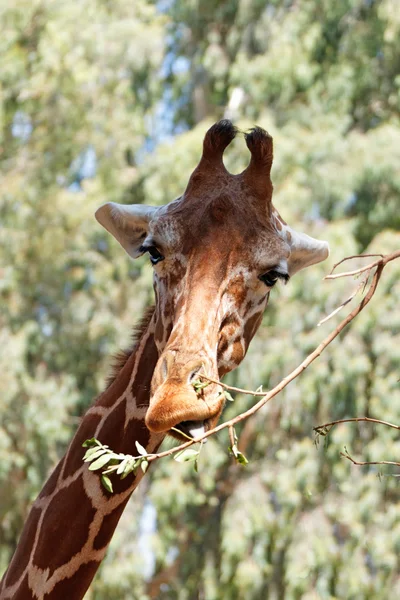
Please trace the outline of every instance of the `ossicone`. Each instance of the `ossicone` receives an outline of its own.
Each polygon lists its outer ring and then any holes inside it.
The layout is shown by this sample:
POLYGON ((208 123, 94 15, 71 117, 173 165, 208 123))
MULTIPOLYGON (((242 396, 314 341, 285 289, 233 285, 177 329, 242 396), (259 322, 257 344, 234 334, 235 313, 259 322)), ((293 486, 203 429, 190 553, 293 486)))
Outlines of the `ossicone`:
POLYGON ((203 158, 211 160, 222 156, 223 153, 226 148, 236 136, 238 131, 231 121, 224 119, 214 124, 206 133, 203 144, 203 158))
POLYGON ((242 174, 243 179, 248 187, 252 190, 254 194, 260 201, 265 203, 267 207, 271 207, 272 193, 272 183, 270 178, 270 174, 273 160, 273 141, 271 136, 263 129, 259 127, 255 127, 245 134, 245 140, 248 148, 251 154, 251 159, 247 168, 242 174))
MULTIPOLYGON (((270 205, 272 194, 272 184, 270 178, 270 174, 273 158, 273 145, 272 138, 262 127, 254 127, 248 132, 244 134, 246 144, 251 154, 251 160, 248 167, 240 176, 249 190, 263 202, 270 205)), ((230 120, 223 119, 212 126, 206 133, 204 139, 202 157, 197 167, 192 174, 185 192, 185 196, 190 197, 190 193, 194 191, 198 186, 202 186, 206 175, 208 179, 212 173, 215 177, 221 174, 237 177, 228 173, 223 162, 223 153, 227 147, 237 135, 239 131, 230 120)))
POLYGON ((223 154, 225 149, 232 141, 238 133, 237 129, 230 120, 224 119, 216 123, 206 132, 203 143, 203 152, 198 165, 192 174, 189 180, 185 195, 189 192, 194 189, 205 180, 203 176, 209 177, 212 172, 215 176, 222 173, 228 174, 223 162, 223 154))
POLYGON ((251 154, 251 162, 249 166, 253 165, 254 168, 262 169, 263 173, 269 176, 273 160, 273 139, 265 130, 260 127, 255 127, 245 134, 245 140, 251 154))

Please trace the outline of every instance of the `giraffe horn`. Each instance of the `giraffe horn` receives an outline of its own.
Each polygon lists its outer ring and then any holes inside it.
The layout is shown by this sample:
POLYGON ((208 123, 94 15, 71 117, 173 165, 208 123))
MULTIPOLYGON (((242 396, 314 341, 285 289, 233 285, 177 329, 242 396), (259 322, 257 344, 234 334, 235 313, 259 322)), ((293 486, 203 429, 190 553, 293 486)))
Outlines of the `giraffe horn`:
POLYGON ((213 165, 217 167, 223 167, 223 153, 226 148, 237 135, 237 129, 230 120, 223 119, 216 123, 209 129, 205 135, 203 145, 203 153, 198 168, 205 166, 209 167, 213 165))
POLYGON ((250 151, 251 155, 251 160, 246 170, 242 173, 242 177, 250 188, 252 188, 256 195, 266 201, 270 204, 272 197, 272 183, 270 178, 270 174, 273 160, 273 139, 265 130, 260 127, 255 127, 245 134, 245 138, 246 144, 250 151))
POLYGON ((196 168, 193 172, 190 178, 185 192, 183 197, 190 197, 192 193, 196 193, 196 190, 203 185, 205 173, 208 177, 212 172, 216 175, 222 173, 228 173, 223 163, 223 155, 224 151, 238 133, 237 129, 230 120, 224 119, 216 123, 206 132, 203 143, 203 152, 200 160, 196 168))

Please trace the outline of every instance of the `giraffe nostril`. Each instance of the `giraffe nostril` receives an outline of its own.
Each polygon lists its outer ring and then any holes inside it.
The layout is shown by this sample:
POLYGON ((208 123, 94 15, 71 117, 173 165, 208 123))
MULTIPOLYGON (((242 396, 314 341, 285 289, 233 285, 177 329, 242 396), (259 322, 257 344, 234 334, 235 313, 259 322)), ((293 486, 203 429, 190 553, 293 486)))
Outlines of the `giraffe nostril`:
POLYGON ((200 364, 189 373, 188 380, 189 383, 192 383, 195 379, 197 375, 203 366, 204 365, 200 364))
POLYGON ((172 351, 168 351, 160 359, 159 365, 157 367, 157 375, 155 383, 158 386, 174 382, 175 384, 188 385, 192 384, 199 372, 206 367, 204 367, 205 360, 202 358, 187 360, 186 356, 181 357, 172 351))
POLYGON ((162 363, 162 368, 161 368, 163 380, 166 380, 168 375, 168 365, 167 360, 165 357, 162 363))

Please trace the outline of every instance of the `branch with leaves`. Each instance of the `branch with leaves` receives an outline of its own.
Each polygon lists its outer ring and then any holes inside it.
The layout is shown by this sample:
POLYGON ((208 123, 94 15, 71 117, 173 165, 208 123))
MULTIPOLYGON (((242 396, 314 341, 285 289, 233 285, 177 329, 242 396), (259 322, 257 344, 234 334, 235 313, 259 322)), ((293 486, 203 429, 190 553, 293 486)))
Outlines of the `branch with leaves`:
MULTIPOLYGON (((84 457, 85 462, 91 463, 89 469, 93 471, 102 470, 102 482, 105 488, 112 492, 112 486, 110 476, 114 474, 124 478, 130 473, 134 473, 140 468, 145 472, 150 462, 164 457, 173 455, 178 462, 194 461, 196 470, 199 456, 204 441, 209 437, 227 428, 229 432, 230 442, 229 451, 240 464, 247 464, 247 458, 238 450, 238 441, 235 430, 235 425, 247 419, 258 411, 275 397, 291 382, 304 372, 306 368, 319 357, 326 348, 343 330, 368 304, 374 296, 384 269, 388 263, 400 258, 400 250, 384 255, 363 255, 347 257, 335 264, 331 272, 325 279, 330 280, 351 276, 356 277, 363 275, 363 279, 353 294, 319 324, 325 322, 351 301, 361 291, 362 297, 359 303, 314 350, 304 359, 300 365, 278 383, 274 388, 267 392, 263 392, 261 387, 254 391, 233 387, 208 377, 204 374, 199 374, 197 380, 193 382, 194 389, 199 393, 210 383, 220 386, 221 392, 229 402, 234 400, 230 392, 246 394, 261 398, 254 406, 233 418, 221 424, 199 436, 166 451, 150 454, 136 442, 136 446, 139 454, 135 456, 115 453, 110 448, 94 438, 87 440, 83 445, 88 449, 84 457), (349 260, 374 256, 380 257, 371 263, 355 270, 339 273, 334 273, 338 266, 349 260), (196 443, 200 443, 199 450, 190 447, 196 443)), ((319 426, 314 430, 320 435, 326 435, 338 421, 319 426)), ((347 453, 345 457, 357 464, 347 453)))

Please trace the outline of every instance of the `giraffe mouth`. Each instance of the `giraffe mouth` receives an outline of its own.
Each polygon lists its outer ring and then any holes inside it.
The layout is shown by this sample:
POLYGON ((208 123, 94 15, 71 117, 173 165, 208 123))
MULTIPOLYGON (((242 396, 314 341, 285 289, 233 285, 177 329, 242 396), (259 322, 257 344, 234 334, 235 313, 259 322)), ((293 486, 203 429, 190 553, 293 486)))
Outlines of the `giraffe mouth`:
MULTIPOLYGON (((195 439, 200 436, 204 434, 208 429, 207 424, 207 419, 202 421, 183 421, 178 424, 174 426, 173 430, 170 431, 171 435, 181 440, 187 441, 187 438, 195 439), (182 435, 179 435, 181 431, 182 435)), ((205 438, 204 442, 208 441, 205 438)))

